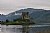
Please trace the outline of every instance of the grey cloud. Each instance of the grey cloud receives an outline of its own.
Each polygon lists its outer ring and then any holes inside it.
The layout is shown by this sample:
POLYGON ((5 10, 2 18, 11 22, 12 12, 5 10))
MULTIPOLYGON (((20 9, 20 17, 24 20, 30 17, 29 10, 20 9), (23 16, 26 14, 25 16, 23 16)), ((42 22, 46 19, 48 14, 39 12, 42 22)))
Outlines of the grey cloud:
POLYGON ((0 0, 0 13, 4 13, 4 14, 7 14, 16 10, 20 9, 20 8, 33 7, 33 8, 44 8, 44 9, 50 9, 50 0, 0 0), (5 8, 3 9, 3 8, 5 8), (8 11, 8 12, 7 11, 8 11), (7 12, 7 13, 6 12, 7 12))

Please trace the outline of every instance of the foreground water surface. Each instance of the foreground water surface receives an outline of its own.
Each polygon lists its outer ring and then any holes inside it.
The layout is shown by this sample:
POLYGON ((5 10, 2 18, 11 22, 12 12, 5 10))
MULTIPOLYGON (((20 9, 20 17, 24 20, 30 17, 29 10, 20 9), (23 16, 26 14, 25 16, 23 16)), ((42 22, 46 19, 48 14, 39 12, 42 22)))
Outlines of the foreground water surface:
MULTIPOLYGON (((0 25, 1 29, 0 27, 0 33, 22 33, 22 25, 7 25, 9 26, 4 25, 0 25)), ((31 25, 28 27, 30 27, 28 31, 30 33, 35 33, 39 31, 43 32, 41 31, 47 31, 45 30, 50 31, 50 25, 31 25)))

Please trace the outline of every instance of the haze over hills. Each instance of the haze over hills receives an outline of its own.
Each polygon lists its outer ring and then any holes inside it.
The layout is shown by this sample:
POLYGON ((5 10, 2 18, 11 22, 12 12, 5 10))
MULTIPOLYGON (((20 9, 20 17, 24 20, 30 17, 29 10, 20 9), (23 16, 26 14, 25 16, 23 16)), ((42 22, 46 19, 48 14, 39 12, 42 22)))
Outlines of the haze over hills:
POLYGON ((0 15, 0 20, 4 20, 5 21, 7 19, 11 21, 13 21, 15 19, 21 18, 21 12, 29 12, 29 16, 31 17, 34 22, 35 20, 35 23, 50 23, 50 10, 37 9, 29 8, 25 9, 23 9, 10 13, 7 15, 0 15))

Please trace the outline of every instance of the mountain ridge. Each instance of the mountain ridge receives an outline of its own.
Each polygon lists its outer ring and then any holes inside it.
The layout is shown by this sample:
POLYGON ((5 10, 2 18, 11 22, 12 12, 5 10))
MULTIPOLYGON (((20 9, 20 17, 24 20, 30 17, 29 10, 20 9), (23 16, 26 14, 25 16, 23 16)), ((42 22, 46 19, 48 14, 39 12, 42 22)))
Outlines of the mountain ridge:
POLYGON ((7 15, 6 14, 6 19, 11 19, 11 20, 19 18, 21 18, 21 15, 15 15, 15 13, 18 14, 16 13, 28 12, 29 12, 30 17, 34 19, 33 20, 37 23, 50 23, 49 19, 50 21, 50 10, 38 9, 28 8, 26 9, 22 9, 11 13, 7 15))

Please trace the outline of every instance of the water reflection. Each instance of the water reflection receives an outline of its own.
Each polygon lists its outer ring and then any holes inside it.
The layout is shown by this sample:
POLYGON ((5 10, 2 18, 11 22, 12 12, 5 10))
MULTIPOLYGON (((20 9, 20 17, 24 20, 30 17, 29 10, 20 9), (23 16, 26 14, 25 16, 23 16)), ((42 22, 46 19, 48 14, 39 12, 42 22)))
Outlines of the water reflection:
MULTIPOLYGON (((1 32, 4 33, 22 33, 22 26, 20 25, 11 25, 5 26, 7 25, 2 25, 1 28, 1 32)), ((47 30, 50 31, 50 25, 31 25, 28 27, 30 27, 29 29, 29 33, 34 33, 39 31, 43 31, 47 30)))
POLYGON ((5 26, 7 25, 2 25, 2 29, 1 29, 3 33, 5 32, 6 33, 22 33, 22 29, 19 29, 23 27, 19 25, 11 25, 5 26))

